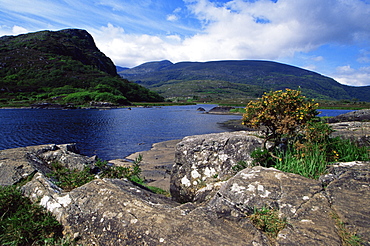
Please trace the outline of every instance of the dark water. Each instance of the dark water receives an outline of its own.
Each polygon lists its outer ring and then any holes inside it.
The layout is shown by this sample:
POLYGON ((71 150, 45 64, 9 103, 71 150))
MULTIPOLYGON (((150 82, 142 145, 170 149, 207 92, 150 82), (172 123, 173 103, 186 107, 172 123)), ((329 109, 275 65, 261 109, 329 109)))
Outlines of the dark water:
POLYGON ((203 114, 195 109, 203 106, 207 111, 216 105, 192 105, 190 106, 177 106, 149 108, 116 109, 106 110, 85 109, 71 110, 48 110, 26 109, 8 109, 0 110, 0 149, 6 149, 34 145, 54 143, 58 144, 67 143, 76 143, 82 154, 90 156, 96 154, 100 158, 108 160, 109 159, 123 158, 134 152, 148 150, 153 143, 169 140, 178 139, 191 135, 222 132, 227 130, 221 128, 217 123, 232 119, 240 119, 240 116, 203 114))
MULTIPOLYGON (((69 143, 76 143, 82 154, 90 156, 95 155, 105 160, 123 158, 135 152, 149 150, 153 143, 169 140, 178 139, 191 135, 223 132, 228 130, 220 127, 217 123, 233 119, 240 119, 242 116, 205 114, 196 110, 199 107, 204 107, 207 111, 216 105, 192 105, 190 106, 177 106, 146 108, 119 109, 105 110, 86 109, 70 110, 48 110, 26 109, 8 109, 0 110, 0 149, 4 149, 52 143, 58 144, 69 143)), ((332 109, 329 113, 325 110, 322 114, 334 113, 332 109)))

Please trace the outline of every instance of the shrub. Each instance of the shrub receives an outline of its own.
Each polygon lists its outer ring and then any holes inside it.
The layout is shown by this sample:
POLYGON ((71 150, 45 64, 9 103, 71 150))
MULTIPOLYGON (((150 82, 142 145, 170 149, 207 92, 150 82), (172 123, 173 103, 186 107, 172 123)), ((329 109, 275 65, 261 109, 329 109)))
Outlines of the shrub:
POLYGON ((72 93, 68 95, 64 98, 64 101, 68 103, 72 103, 83 104, 90 101, 94 100, 96 93, 94 93, 86 91, 81 91, 83 92, 78 92, 72 93))
POLYGON ((272 141, 275 147, 282 143, 294 138, 301 131, 305 124, 314 118, 318 113, 316 109, 318 108, 318 104, 313 102, 313 100, 309 100, 302 96, 300 90, 294 90, 286 89, 286 91, 281 90, 273 92, 266 93, 259 99, 255 101, 250 101, 245 109, 247 111, 243 114, 242 123, 251 127, 256 128, 264 127, 263 131, 265 136, 265 141, 272 141))
POLYGON ((101 93, 97 93, 94 99, 96 101, 103 102, 107 102, 121 104, 129 104, 129 102, 126 97, 119 95, 114 95, 111 93, 107 92, 103 92, 101 93))
MULTIPOLYGON (((326 171, 327 166, 330 162, 339 161, 345 162, 358 160, 361 161, 369 160, 369 152, 367 147, 360 147, 356 144, 350 141, 339 138, 331 138, 330 135, 333 131, 329 125, 323 122, 317 117, 316 118, 318 105, 300 95, 300 91, 296 91, 287 89, 286 92, 281 91, 271 92, 264 95, 261 99, 249 103, 243 116, 243 123, 255 127, 264 127, 264 132, 265 142, 262 148, 254 150, 251 155, 254 159, 253 164, 268 167, 274 167, 282 171, 294 173, 310 178, 316 179, 326 171), (265 143, 269 140, 273 142, 272 146, 268 150, 265 143)), ((239 164, 234 168, 239 168, 239 164)))

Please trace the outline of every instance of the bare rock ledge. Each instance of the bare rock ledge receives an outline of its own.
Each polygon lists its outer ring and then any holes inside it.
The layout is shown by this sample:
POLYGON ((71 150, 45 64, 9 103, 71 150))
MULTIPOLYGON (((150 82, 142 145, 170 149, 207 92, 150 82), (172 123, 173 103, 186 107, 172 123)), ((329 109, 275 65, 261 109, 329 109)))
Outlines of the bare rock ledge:
POLYGON ((231 168, 239 160, 250 160, 250 152, 261 144, 261 140, 249 132, 234 132, 229 133, 211 134, 186 137, 177 144, 170 180, 172 199, 155 194, 124 179, 97 179, 69 192, 65 192, 50 182, 45 175, 49 170, 47 165, 52 161, 59 161, 70 167, 81 167, 92 164, 95 159, 79 155, 74 145, 47 145, 5 150, 0 151, 0 185, 10 185, 16 183, 30 174, 34 174, 33 179, 22 187, 24 194, 45 207, 63 224, 65 233, 79 239, 79 243, 87 245, 275 245, 343 245, 333 214, 337 215, 349 232, 355 232, 361 237, 363 245, 370 245, 370 214, 368 202, 370 198, 370 162, 337 163, 331 167, 326 175, 317 180, 308 179, 294 174, 282 172, 273 168, 251 167, 236 173, 231 168), (274 238, 268 237, 264 232, 257 229, 250 221, 247 215, 255 208, 260 208, 266 206, 273 207, 281 217, 287 219, 288 225, 274 238))

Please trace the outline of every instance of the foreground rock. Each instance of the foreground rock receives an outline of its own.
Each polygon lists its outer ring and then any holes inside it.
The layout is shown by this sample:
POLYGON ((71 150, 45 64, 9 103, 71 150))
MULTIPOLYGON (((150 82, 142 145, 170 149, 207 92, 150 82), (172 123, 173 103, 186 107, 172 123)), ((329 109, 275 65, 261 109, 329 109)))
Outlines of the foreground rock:
POLYGON ((53 162, 57 161, 59 162, 68 168, 82 170, 85 165, 89 165, 95 162, 95 158, 90 158, 85 156, 79 155, 75 144, 67 144, 61 145, 49 144, 51 145, 32 146, 28 147, 4 150, 0 150, 0 185, 11 185, 17 183, 31 175, 37 172, 45 173, 50 172, 48 166, 53 162))
POLYGON ((54 161, 65 160, 66 165, 74 166, 72 160, 80 159, 81 166, 90 165, 91 159, 81 156, 74 152, 72 146, 46 145, 0 151, 0 172, 7 169, 6 176, 0 175, 1 184, 6 185, 17 182, 29 173, 35 173, 34 177, 22 189, 24 194, 48 209, 64 225, 64 231, 85 245, 271 245, 344 245, 340 232, 355 233, 362 238, 362 245, 370 245, 370 213, 368 203, 370 199, 370 162, 338 163, 332 166, 326 175, 317 180, 311 180, 295 174, 285 173, 273 168, 251 167, 235 173, 231 167, 239 160, 250 160, 250 151, 261 144, 261 140, 245 132, 235 132, 185 137, 176 147, 176 162, 171 180, 175 185, 171 186, 171 192, 180 196, 173 196, 180 201, 185 198, 194 201, 183 204, 168 198, 155 194, 124 179, 97 179, 69 192, 63 191, 46 178, 49 162, 54 161), (254 210, 264 207, 276 210, 282 220, 286 219, 287 225, 275 237, 257 229, 250 221, 249 216, 254 210), (341 230, 340 224, 345 225, 341 230))
POLYGON ((171 194, 174 199, 180 202, 191 202, 196 200, 200 203, 220 187, 219 181, 226 180, 235 174, 233 167, 243 160, 249 164, 252 160, 250 153, 254 150, 262 145, 262 140, 248 132, 240 131, 238 132, 228 132, 216 134, 209 134, 185 137, 176 147, 175 160, 172 170, 170 189, 171 194))
POLYGON ((362 146, 370 146, 370 122, 362 122, 355 121, 351 122, 344 122, 334 123, 330 124, 332 128, 334 131, 331 135, 331 136, 336 137, 340 136, 339 137, 352 140, 362 146))
POLYGON ((245 214, 252 214, 254 208, 263 208, 261 207, 273 208, 279 213, 281 218, 285 218, 289 225, 278 234, 276 241, 278 245, 341 245, 340 238, 337 233, 334 220, 331 219, 330 214, 331 209, 329 201, 326 197, 321 182, 304 178, 298 175, 282 172, 272 168, 255 167, 245 169, 229 180, 218 192, 208 204, 216 213, 229 216, 236 219, 245 219, 245 214))
POLYGON ((327 185, 326 192, 332 208, 349 231, 356 232, 362 239, 364 245, 370 245, 370 209, 369 205, 370 197, 370 163, 352 162, 347 163, 340 163, 336 165, 333 165, 329 172, 329 176, 333 180, 327 185))
POLYGON ((242 227, 237 223, 230 221, 226 221, 205 207, 196 207, 190 204, 181 205, 172 201, 136 186, 129 181, 113 179, 98 179, 67 193, 60 192, 51 187, 42 175, 38 175, 24 187, 25 194, 33 198, 33 200, 41 199, 40 203, 53 213, 64 226, 65 232, 79 239, 79 243, 86 245, 189 245, 265 245, 269 242, 266 237, 251 224, 247 223, 242 227))

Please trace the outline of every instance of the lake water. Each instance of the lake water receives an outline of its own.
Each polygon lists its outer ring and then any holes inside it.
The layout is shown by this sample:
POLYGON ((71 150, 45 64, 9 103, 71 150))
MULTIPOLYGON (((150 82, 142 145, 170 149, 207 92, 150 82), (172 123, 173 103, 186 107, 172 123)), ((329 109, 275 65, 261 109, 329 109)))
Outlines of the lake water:
POLYGON ((58 144, 69 143, 76 143, 82 154, 90 156, 95 155, 104 160, 123 158, 135 152, 149 150, 153 143, 169 140, 180 139, 186 136, 228 131, 216 123, 234 119, 240 119, 242 116, 232 115, 222 115, 204 114, 196 109, 202 106, 207 111, 217 105, 190 105, 188 106, 173 106, 146 108, 100 110, 94 109, 80 109, 74 110, 6 109, 0 110, 0 149, 4 149, 52 143, 58 144))

